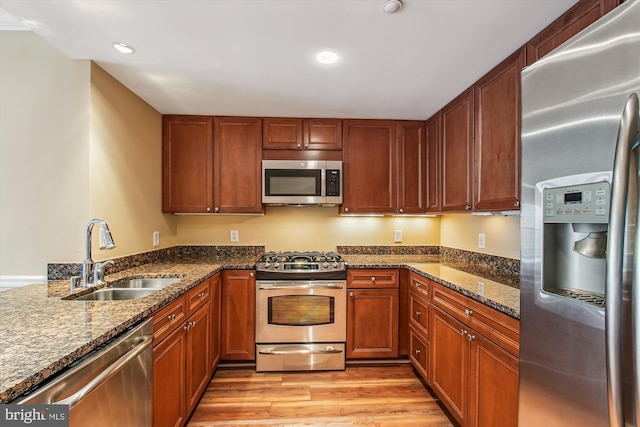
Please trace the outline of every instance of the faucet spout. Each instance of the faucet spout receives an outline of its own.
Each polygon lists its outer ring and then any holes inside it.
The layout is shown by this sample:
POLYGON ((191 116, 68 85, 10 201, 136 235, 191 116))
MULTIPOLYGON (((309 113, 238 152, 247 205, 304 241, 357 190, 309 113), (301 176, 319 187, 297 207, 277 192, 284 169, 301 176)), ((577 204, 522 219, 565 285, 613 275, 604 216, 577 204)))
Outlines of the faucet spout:
POLYGON ((94 270, 95 264, 92 258, 91 244, 92 240, 92 229, 97 223, 100 227, 101 236, 104 243, 104 249, 113 249, 116 247, 107 223, 101 219, 95 218, 90 220, 87 226, 86 232, 85 259, 83 263, 82 286, 86 287, 94 283, 94 270))

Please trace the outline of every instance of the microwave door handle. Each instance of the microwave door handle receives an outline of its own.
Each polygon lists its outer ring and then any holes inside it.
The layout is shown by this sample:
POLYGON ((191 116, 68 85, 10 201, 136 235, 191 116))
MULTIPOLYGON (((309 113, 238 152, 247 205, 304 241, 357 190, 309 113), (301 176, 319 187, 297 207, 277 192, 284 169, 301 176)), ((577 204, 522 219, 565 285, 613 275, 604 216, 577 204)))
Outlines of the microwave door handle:
POLYGON ((606 354, 607 385, 610 427, 624 427, 623 389, 622 320, 622 296, 624 249, 624 241, 631 158, 633 149, 637 139, 639 107, 637 94, 633 93, 628 97, 620 122, 616 144, 611 187, 610 217, 607 247, 605 286, 605 332, 606 354))

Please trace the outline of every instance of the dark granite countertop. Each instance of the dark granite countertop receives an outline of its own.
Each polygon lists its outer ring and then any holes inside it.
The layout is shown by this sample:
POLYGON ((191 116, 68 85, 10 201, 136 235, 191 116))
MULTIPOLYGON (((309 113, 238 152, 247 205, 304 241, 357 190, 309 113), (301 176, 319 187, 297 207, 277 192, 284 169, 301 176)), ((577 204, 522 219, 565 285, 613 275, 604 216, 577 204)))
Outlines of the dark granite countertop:
POLYGON ((152 314, 215 273, 224 269, 253 269, 257 258, 236 258, 211 262, 206 259, 195 259, 147 264, 107 276, 106 283, 126 277, 181 277, 180 281, 144 298, 121 301, 90 301, 64 300, 60 298, 69 295, 69 280, 30 285, 0 293, 0 303, 2 307, 0 314, 0 403, 8 403, 77 360, 152 314))
POLYGON ((438 255, 342 255, 350 268, 407 268, 435 282, 452 289, 515 318, 520 319, 520 298, 519 281, 517 276, 502 273, 466 264, 457 264, 441 263, 438 255))

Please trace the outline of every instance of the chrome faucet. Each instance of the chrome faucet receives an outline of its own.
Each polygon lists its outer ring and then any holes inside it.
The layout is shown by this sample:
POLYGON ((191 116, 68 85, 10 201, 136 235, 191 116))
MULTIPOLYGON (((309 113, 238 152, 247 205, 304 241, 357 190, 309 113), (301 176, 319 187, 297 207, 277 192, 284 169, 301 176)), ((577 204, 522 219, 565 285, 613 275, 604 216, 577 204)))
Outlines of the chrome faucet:
POLYGON ((104 249, 114 249, 116 246, 114 242, 108 226, 102 219, 95 218, 88 222, 86 233, 86 254, 82 269, 82 287, 87 287, 102 281, 103 277, 103 268, 106 264, 113 263, 113 261, 106 261, 102 263, 98 263, 96 269, 96 264, 92 259, 91 246, 92 236, 92 229, 95 224, 99 225, 102 238, 104 242, 104 249))

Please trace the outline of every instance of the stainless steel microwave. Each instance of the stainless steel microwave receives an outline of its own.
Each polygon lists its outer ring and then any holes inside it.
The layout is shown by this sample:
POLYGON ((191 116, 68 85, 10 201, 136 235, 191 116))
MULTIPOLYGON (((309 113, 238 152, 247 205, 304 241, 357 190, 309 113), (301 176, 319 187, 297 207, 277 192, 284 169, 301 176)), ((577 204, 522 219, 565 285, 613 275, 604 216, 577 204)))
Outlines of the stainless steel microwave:
POLYGON ((325 161, 319 160, 315 161, 299 160, 262 160, 262 203, 269 205, 323 206, 334 206, 342 203, 342 161, 325 161))

